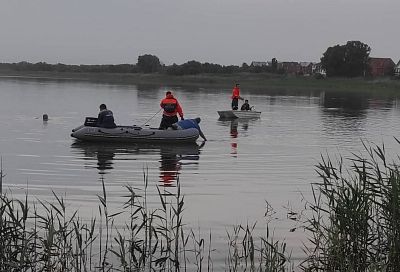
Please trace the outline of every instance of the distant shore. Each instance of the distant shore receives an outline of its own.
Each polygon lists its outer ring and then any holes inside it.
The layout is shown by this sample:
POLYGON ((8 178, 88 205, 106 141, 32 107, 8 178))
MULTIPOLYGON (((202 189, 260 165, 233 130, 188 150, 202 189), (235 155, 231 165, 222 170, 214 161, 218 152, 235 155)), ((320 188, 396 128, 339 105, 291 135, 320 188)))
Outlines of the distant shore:
POLYGON ((359 78, 346 79, 342 78, 333 78, 317 79, 312 76, 305 77, 303 76, 281 75, 265 73, 247 73, 225 74, 202 74, 196 75, 174 76, 156 73, 151 74, 131 73, 82 73, 60 72, 22 71, 0 71, 0 78, 38 79, 49 80, 67 80, 126 85, 150 85, 164 87, 183 87, 187 86, 207 88, 217 88, 228 89, 232 87, 236 82, 240 83, 243 90, 248 89, 267 92, 294 91, 359 91, 384 94, 392 96, 400 96, 400 80, 388 78, 369 79, 359 78))

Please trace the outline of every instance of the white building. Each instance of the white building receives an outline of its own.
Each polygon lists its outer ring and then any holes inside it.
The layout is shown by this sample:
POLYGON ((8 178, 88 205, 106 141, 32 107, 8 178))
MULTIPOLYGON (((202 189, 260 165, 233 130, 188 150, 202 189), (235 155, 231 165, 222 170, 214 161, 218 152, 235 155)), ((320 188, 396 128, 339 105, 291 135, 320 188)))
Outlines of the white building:
POLYGON ((261 67, 269 65, 266 63, 268 62, 253 61, 252 60, 251 66, 257 67, 261 67))
POLYGON ((394 72, 395 76, 400 76, 400 59, 399 61, 396 66, 395 65, 394 72))
POLYGON ((321 63, 314 63, 312 66, 312 74, 320 74, 326 76, 326 72, 324 68, 323 70, 321 63))

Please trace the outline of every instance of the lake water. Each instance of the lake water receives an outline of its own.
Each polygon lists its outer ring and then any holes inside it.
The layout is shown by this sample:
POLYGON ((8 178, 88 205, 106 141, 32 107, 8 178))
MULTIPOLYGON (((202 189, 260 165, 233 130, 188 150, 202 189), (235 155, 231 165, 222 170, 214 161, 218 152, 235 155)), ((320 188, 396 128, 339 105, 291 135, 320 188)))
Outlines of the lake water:
POLYGON ((4 79, 0 80, 0 155, 3 161, 4 177, 3 191, 11 191, 14 196, 23 196, 28 190, 30 196, 41 199, 52 199, 52 191, 64 196, 71 209, 79 209, 82 214, 92 215, 97 212, 98 196, 102 191, 101 178, 104 182, 115 212, 121 204, 121 196, 126 194, 124 185, 143 186, 143 172, 148 170, 149 188, 157 202, 156 185, 165 190, 173 190, 178 175, 185 198, 184 222, 195 229, 212 230, 216 248, 224 248, 226 233, 232 225, 258 222, 257 231, 263 232, 265 222, 264 213, 267 200, 276 210, 276 237, 284 237, 295 258, 301 256, 301 243, 304 239, 304 231, 288 231, 300 224, 286 219, 287 210, 301 211, 304 204, 301 199, 311 197, 310 184, 319 180, 314 167, 320 160, 321 154, 350 156, 352 152, 362 152, 362 140, 378 144, 384 143, 387 150, 394 154, 400 153, 399 145, 395 141, 400 125, 400 107, 397 98, 371 98, 362 93, 306 92, 299 94, 290 91, 269 93, 262 90, 250 92, 243 85, 241 94, 262 114, 260 119, 241 121, 226 121, 218 120, 217 110, 229 109, 231 89, 173 88, 174 93, 183 107, 186 118, 202 117, 201 127, 209 141, 204 143, 199 139, 196 146, 110 145, 76 143, 70 136, 71 129, 82 124, 86 116, 97 116, 99 104, 104 103, 113 111, 117 124, 130 125, 149 125, 157 128, 162 115, 153 116, 159 109, 159 103, 168 88, 141 86, 110 85, 68 81, 4 79), (44 123, 41 116, 45 113, 49 115, 49 121, 44 123))

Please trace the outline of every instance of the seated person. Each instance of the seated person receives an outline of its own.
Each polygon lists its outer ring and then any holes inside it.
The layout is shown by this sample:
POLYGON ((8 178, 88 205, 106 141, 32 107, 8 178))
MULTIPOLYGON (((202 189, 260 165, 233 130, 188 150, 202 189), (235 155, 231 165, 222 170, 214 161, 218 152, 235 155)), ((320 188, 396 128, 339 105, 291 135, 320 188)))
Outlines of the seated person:
POLYGON ((195 128, 199 131, 199 135, 205 140, 203 141, 207 141, 206 137, 204 135, 199 126, 201 119, 198 117, 194 119, 188 119, 182 120, 178 122, 173 124, 171 128, 179 130, 182 129, 195 128))
POLYGON ((242 103, 241 110, 243 111, 247 111, 251 110, 251 108, 249 104, 247 98, 243 104, 242 103))
POLYGON ((98 115, 97 125, 98 127, 109 128, 114 128, 116 127, 116 123, 115 125, 113 114, 111 110, 108 110, 105 104, 101 104, 99 108, 100 108, 100 111, 98 115))

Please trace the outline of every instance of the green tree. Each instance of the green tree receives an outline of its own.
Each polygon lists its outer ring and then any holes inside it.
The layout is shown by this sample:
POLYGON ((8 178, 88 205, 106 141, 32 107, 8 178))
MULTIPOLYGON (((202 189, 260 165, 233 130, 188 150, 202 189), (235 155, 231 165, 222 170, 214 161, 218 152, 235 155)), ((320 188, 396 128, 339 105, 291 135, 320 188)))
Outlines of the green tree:
POLYGON ((369 54, 371 49, 368 45, 363 43, 359 41, 349 41, 344 45, 337 45, 328 48, 321 59, 321 63, 322 67, 326 70, 327 76, 342 76, 351 77, 364 76, 368 68, 368 64, 369 54))
POLYGON ((276 58, 272 58, 271 63, 271 71, 273 72, 277 72, 278 68, 278 62, 276 58))
POLYGON ((159 72, 161 68, 161 64, 159 58, 156 56, 148 54, 146 54, 138 57, 137 67, 140 72, 146 73, 150 73, 159 72))
POLYGON ((321 59, 321 63, 322 67, 326 70, 327 76, 345 76, 345 60, 344 56, 345 54, 345 50, 344 46, 336 45, 328 48, 321 59))
POLYGON ((183 64, 182 67, 184 74, 188 74, 192 75, 201 73, 202 71, 202 65, 200 62, 192 60, 193 61, 188 61, 188 62, 183 64))
POLYGON ((241 71, 243 72, 247 72, 249 69, 249 65, 248 64, 244 62, 243 64, 242 62, 241 71))

